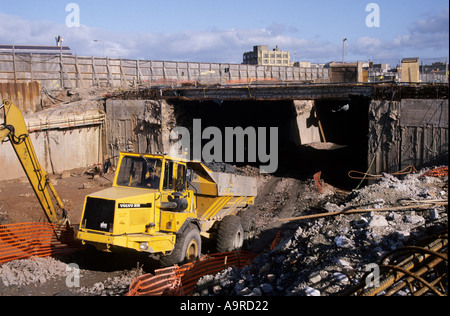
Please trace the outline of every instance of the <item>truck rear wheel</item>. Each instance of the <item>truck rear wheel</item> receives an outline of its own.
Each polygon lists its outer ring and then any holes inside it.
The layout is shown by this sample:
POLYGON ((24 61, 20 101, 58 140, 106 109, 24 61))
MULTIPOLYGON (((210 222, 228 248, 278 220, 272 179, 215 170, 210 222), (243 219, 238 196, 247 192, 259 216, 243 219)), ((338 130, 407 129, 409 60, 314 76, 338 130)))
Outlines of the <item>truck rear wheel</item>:
POLYGON ((233 216, 227 216, 219 223, 217 239, 217 252, 228 252, 241 249, 243 245, 244 241, 244 229, 240 217, 232 215, 233 216))
POLYGON ((161 257, 160 262, 163 267, 167 267, 172 266, 176 264, 183 264, 195 261, 200 258, 201 250, 201 238, 199 230, 196 225, 190 224, 183 232, 180 237, 177 237, 176 243, 173 252, 169 255, 161 257))
POLYGON ((243 249, 249 251, 253 250, 257 233, 256 222, 256 221, 252 213, 247 212, 243 212, 243 214, 238 214, 241 218, 242 223, 244 230, 244 238, 243 249))

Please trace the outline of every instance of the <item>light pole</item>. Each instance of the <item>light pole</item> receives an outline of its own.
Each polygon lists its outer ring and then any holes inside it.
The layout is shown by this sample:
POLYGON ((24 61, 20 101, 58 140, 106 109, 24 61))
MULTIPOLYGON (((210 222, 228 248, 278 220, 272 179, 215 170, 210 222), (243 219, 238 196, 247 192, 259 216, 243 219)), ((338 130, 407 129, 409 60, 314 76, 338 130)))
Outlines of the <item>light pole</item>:
POLYGON ((345 61, 345 43, 347 40, 347 38, 344 38, 343 41, 343 55, 342 62, 344 65, 345 61))
POLYGON ((105 46, 104 41, 100 40, 94 40, 94 42, 99 43, 97 42, 101 42, 103 46, 103 57, 105 57, 105 46))

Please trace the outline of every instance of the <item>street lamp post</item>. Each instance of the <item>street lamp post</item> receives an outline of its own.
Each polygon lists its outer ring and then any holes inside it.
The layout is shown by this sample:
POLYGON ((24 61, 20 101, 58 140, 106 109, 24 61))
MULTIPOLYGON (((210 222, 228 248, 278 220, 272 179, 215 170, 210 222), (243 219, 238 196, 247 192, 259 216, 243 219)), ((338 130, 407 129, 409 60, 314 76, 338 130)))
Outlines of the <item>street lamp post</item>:
POLYGON ((94 40, 94 42, 99 43, 97 42, 101 42, 103 47, 103 57, 105 57, 105 46, 104 41, 100 40, 94 40))
POLYGON ((347 40, 347 38, 344 38, 343 43, 343 55, 342 62, 344 65, 345 61, 345 43, 347 40))

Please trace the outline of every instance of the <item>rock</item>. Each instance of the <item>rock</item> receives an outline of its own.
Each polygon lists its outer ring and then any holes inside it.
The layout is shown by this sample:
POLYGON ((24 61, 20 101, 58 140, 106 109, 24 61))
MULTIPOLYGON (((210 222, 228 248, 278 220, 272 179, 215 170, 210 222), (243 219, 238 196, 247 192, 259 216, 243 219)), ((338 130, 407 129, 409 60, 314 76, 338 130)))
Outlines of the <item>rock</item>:
POLYGON ((363 228, 367 227, 369 222, 365 217, 361 217, 359 220, 355 221, 352 223, 355 228, 363 228))
POLYGON ((250 294, 253 292, 247 287, 244 288, 237 293, 238 296, 245 296, 250 294))
POLYGON ((266 294, 272 293, 273 291, 273 286, 268 283, 263 283, 261 286, 261 290, 266 294))
POLYGON ((350 263, 347 261, 341 258, 337 259, 336 261, 339 265, 344 267, 349 266, 350 266, 350 263))
POLYGON ((320 272, 316 272, 312 273, 309 277, 309 282, 313 283, 314 284, 319 283, 322 279, 321 274, 320 276, 320 272))
POLYGON ((348 284, 349 280, 347 276, 345 274, 338 272, 334 273, 333 273, 332 277, 334 281, 337 281, 343 284, 348 284))
POLYGON ((425 222, 425 220, 422 216, 414 215, 406 215, 404 218, 404 222, 407 223, 414 224, 418 224, 424 222, 425 222))
POLYGON ((250 295, 255 296, 262 296, 262 291, 258 286, 256 289, 255 287, 250 295))
POLYGON ((432 209, 434 210, 431 210, 430 214, 430 218, 431 220, 435 220, 439 219, 439 211, 436 209, 432 209))
POLYGON ((307 296, 321 296, 321 295, 320 291, 314 288, 306 286, 308 287, 305 288, 305 292, 307 296))
POLYGON ((217 285, 212 288, 213 293, 217 295, 218 294, 221 292, 222 288, 221 286, 217 285))
POLYGON ((270 263, 267 263, 260 269, 259 274, 266 274, 264 273, 268 271, 270 267, 270 263))
POLYGON ((269 283, 273 283, 276 279, 276 276, 273 274, 268 274, 267 276, 267 280, 269 283))
POLYGON ((339 206, 333 203, 328 202, 324 205, 324 209, 329 212, 331 213, 336 212, 342 211, 342 207, 339 206))
POLYGON ((93 182, 85 182, 87 183, 83 183, 82 189, 90 189, 95 187, 97 185, 93 182))
POLYGON ((338 248, 339 247, 346 248, 350 248, 354 247, 354 242, 345 236, 337 236, 334 240, 334 241, 338 248))
POLYGON ((381 215, 374 215, 370 221, 369 222, 369 227, 385 227, 389 225, 389 224, 385 217, 381 215))

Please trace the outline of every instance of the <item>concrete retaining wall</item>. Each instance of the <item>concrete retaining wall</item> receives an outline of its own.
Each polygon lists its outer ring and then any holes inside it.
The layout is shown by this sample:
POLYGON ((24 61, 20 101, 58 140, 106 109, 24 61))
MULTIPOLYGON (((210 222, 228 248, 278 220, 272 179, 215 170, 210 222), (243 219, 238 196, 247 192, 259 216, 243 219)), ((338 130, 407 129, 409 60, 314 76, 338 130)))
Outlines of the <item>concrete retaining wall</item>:
POLYGON ((383 172, 393 173, 411 165, 418 169, 425 166, 429 166, 437 164, 448 163, 448 100, 438 99, 404 99, 400 101, 372 101, 369 110, 369 141, 368 162, 371 167, 369 173, 376 174, 383 172))
MULTIPOLYGON (((51 175, 53 171, 60 174, 63 171, 79 168, 83 168, 93 163, 101 161, 100 142, 99 144, 101 128, 97 127, 95 128, 81 128, 69 132, 65 131, 53 131, 37 133, 30 133, 31 139, 41 166, 51 175)), ((8 142, 0 144, 0 159, 1 165, 0 180, 18 179, 26 176, 12 147, 8 142)))
MULTIPOLYGON (((103 130, 105 118, 97 102, 89 101, 64 105, 58 108, 45 110, 35 114, 25 115, 24 119, 30 133, 30 138, 41 166, 50 174, 78 168, 83 168, 103 160, 103 130)), ((0 144, 0 180, 7 180, 21 178, 26 176, 11 145, 8 141, 0 144)))

